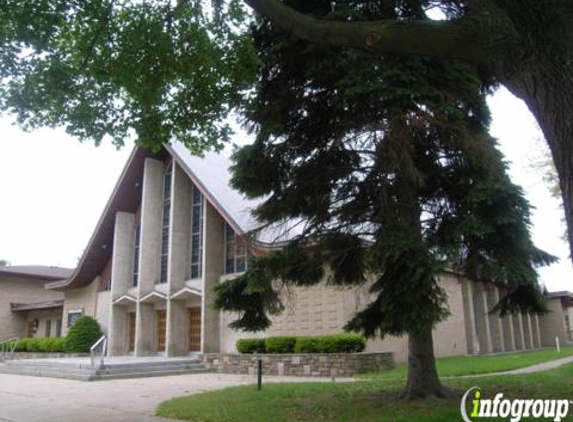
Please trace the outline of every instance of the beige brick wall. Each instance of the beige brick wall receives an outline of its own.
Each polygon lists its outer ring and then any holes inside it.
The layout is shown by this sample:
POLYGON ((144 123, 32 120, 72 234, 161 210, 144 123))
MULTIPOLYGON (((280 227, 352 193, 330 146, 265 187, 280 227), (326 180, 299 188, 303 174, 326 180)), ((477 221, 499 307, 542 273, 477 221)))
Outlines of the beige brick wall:
MULTIPOLYGON (((280 315, 273 318, 273 324, 268 331, 254 335, 250 333, 236 332, 228 328, 228 324, 234 319, 233 315, 226 313, 221 313, 220 322, 221 331, 220 339, 222 353, 234 353, 236 339, 280 335, 317 335, 342 332, 343 327, 353 314, 367 304, 367 295, 364 289, 340 290, 321 285, 310 288, 303 288, 291 291, 285 311, 280 315)), ((437 326, 434 333, 434 347, 437 356, 449 356, 467 354, 463 306, 462 289, 457 277, 445 273, 440 280, 449 298, 449 306, 452 316, 437 326)), ((407 338, 388 336, 382 340, 378 339, 369 341, 367 352, 393 352, 396 362, 404 362, 407 358, 407 338)))
POLYGON ((565 322, 564 313, 560 298, 553 298, 546 301, 546 303, 550 313, 539 317, 539 322, 541 335, 542 345, 546 347, 555 347, 555 338, 558 337, 562 345, 568 338, 565 331, 565 322))
POLYGON ((65 298, 63 314, 63 326, 62 330, 64 337, 66 334, 68 329, 67 324, 68 312, 76 310, 82 310, 84 315, 96 317, 97 296, 99 283, 99 275, 86 287, 73 289, 65 290, 65 298))
POLYGON ((108 335, 109 331, 109 323, 111 311, 110 307, 111 305, 111 291, 101 291, 97 293, 97 297, 95 317, 101 327, 104 334, 108 335))
POLYGON ((58 300, 64 299, 63 293, 59 292, 45 290, 43 281, 16 278, 12 279, 6 278, 0 278, 0 340, 15 337, 24 337, 26 333, 25 331, 26 313, 15 313, 11 311, 10 303, 31 303, 58 300))

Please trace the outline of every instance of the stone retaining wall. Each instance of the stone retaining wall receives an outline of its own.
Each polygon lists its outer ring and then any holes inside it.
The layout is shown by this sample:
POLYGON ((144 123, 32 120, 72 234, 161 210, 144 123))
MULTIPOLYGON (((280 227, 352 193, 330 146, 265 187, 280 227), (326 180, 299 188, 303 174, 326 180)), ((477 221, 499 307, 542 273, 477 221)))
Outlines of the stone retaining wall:
POLYGON ((9 358, 14 360, 27 359, 40 359, 44 358, 48 359, 49 358, 55 359, 66 358, 87 357, 91 356, 87 353, 43 353, 21 352, 16 352, 9 358))
POLYGON ((392 353, 353 353, 319 354, 227 354, 213 353, 202 355, 203 363, 211 372, 237 374, 255 374, 257 370, 257 362, 260 357, 263 361, 263 374, 270 375, 325 377, 351 377, 358 373, 380 371, 392 368, 394 364, 392 353))

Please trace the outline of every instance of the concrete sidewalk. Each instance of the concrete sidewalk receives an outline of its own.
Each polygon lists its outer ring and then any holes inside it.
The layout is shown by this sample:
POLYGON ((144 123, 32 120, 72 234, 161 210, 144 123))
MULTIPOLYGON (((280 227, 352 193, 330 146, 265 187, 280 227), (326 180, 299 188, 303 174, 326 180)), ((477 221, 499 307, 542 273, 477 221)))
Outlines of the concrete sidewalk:
POLYGON ((444 378, 475 378, 496 376, 509 375, 517 375, 528 374, 550 370, 554 369, 567 364, 573 363, 573 356, 569 356, 564 358, 553 360, 530 366, 513 370, 500 372, 478 374, 455 376, 441 377, 444 378))
MULTIPOLYGON (((154 422, 169 421, 153 416, 156 406, 167 399, 238 385, 256 384, 254 376, 247 376, 220 374, 198 374, 150 378, 86 382, 69 380, 0 374, 0 422, 154 422)), ((268 377, 263 382, 288 382, 331 381, 326 379, 294 377, 268 377)))

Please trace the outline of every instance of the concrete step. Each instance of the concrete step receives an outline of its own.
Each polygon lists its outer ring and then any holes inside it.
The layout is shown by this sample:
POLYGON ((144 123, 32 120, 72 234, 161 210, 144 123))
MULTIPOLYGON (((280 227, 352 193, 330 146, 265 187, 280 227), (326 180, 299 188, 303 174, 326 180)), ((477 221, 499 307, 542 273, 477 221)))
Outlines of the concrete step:
POLYGON ((131 368, 150 367, 150 366, 157 367, 173 366, 194 365, 202 365, 201 361, 197 359, 186 359, 182 360, 157 361, 141 362, 117 363, 109 364, 104 360, 104 369, 114 368, 115 369, 131 368))
POLYGON ((46 377, 53 378, 59 378, 75 380, 82 381, 89 381, 93 379, 93 374, 85 373, 65 372, 59 371, 41 370, 37 370, 25 368, 20 368, 16 369, 12 368, 4 367, 0 364, 0 373, 24 376, 46 377))
POLYGON ((185 359, 183 360, 149 361, 108 364, 101 368, 92 368, 89 364, 74 362, 62 362, 35 360, 10 361, 0 365, 0 373, 46 377, 62 378, 86 381, 113 379, 149 377, 209 372, 200 361, 195 359, 185 359))
POLYGON ((123 368, 110 367, 98 368, 95 370, 96 374, 118 374, 125 373, 148 372, 173 371, 183 370, 187 370, 204 369, 204 365, 200 364, 188 364, 184 365, 175 365, 145 366, 121 367, 123 368))
POLYGON ((133 378, 156 377, 165 376, 182 375, 198 373, 205 373, 210 372, 204 368, 197 368, 195 369, 183 369, 175 370, 153 371, 132 372, 118 373, 104 374, 106 373, 99 373, 93 376, 91 380, 98 380, 121 379, 133 378))

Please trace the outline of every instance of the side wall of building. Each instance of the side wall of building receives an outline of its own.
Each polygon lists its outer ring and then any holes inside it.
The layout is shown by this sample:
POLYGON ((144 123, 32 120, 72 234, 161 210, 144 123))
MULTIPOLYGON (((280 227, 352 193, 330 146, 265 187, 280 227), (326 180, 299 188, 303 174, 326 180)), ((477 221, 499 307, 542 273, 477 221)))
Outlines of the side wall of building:
POLYGON ((87 287, 65 290, 65 294, 63 316, 63 320, 62 335, 66 335, 69 328, 68 323, 68 317, 71 312, 77 311, 82 313, 82 315, 87 315, 96 318, 97 302, 97 294, 100 281, 98 275, 87 287))
MULTIPOLYGON (((27 313, 16 313, 11 311, 11 303, 32 303, 62 300, 64 295, 60 292, 49 291, 44 288, 44 281, 32 280, 16 278, 2 278, 0 281, 0 341, 12 337, 24 337, 26 334, 26 327, 27 313)), ((37 332, 40 333, 40 326, 37 332)))
MULTIPOLYGON (((228 313, 221 313, 220 328, 220 337, 221 351, 226 354, 235 352, 235 343, 239 338, 252 337, 262 337, 280 335, 319 335, 342 332, 344 326, 354 313, 363 308, 368 302, 368 294, 364 288, 348 290, 335 289, 324 285, 314 287, 297 289, 290 292, 285 311, 280 315, 273 318, 273 324, 270 329, 265 332, 254 335, 231 330, 228 325, 233 319, 233 315, 228 313)), ((445 356, 462 355, 467 353, 462 290, 461 285, 456 276, 444 274, 440 281, 448 296, 451 316, 437 326, 434 332, 434 348, 437 356, 445 356)), ((404 362, 407 356, 407 337, 400 337, 389 336, 382 339, 373 339, 368 342, 367 352, 393 352, 397 362, 404 362)))
POLYGON ((539 319, 542 345, 546 347, 554 347, 556 343, 556 338, 559 338, 560 344, 564 344, 568 339, 565 327, 565 315, 560 298, 551 298, 547 300, 547 306, 550 312, 539 319))

